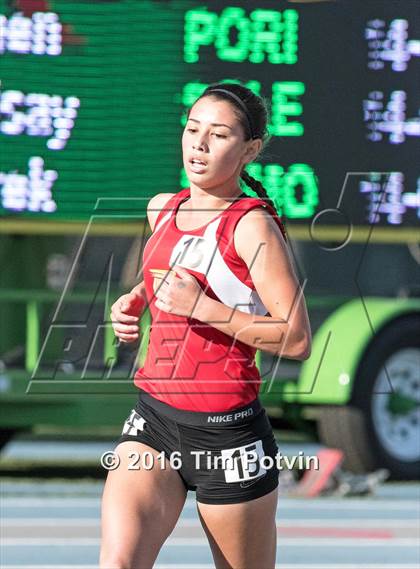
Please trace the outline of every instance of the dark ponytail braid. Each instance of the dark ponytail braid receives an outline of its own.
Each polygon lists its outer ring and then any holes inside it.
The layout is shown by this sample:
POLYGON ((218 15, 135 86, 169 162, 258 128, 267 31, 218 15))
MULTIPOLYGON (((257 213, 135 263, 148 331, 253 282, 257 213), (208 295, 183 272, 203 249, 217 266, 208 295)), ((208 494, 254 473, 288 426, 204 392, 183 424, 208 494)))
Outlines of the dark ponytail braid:
MULTIPOLYGON (((257 95, 250 89, 238 83, 229 83, 225 82, 208 86, 197 100, 207 96, 211 96, 218 100, 225 100, 232 104, 233 109, 243 128, 246 140, 261 138, 263 142, 263 146, 267 143, 270 137, 268 130, 268 114, 266 102, 263 98, 257 95)), ((257 195, 261 199, 276 211, 273 200, 268 195, 262 184, 243 169, 240 176, 244 183, 254 191, 257 195)), ((288 241, 286 230, 284 226, 284 220, 277 215, 284 238, 288 241)))
MULTIPOLYGON (((276 209, 273 201, 268 195, 266 191, 261 182, 254 178, 245 170, 243 170, 240 175, 245 184, 251 188, 263 201, 272 207, 276 212, 276 209)), ((287 243, 288 240, 287 232, 285 227, 284 220, 281 216, 276 215, 280 222, 280 228, 282 232, 284 238, 287 243)))
POLYGON ((246 185, 252 189, 257 195, 272 207, 275 208, 274 202, 268 195, 266 191, 261 182, 254 178, 245 170, 243 170, 240 175, 242 180, 244 181, 246 185))

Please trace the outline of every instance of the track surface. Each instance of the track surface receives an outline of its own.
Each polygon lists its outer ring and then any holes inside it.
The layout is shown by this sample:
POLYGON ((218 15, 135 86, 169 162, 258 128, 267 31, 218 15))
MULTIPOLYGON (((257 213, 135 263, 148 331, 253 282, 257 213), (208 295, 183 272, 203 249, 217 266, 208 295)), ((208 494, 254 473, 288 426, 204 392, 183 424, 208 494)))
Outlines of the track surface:
MULTIPOLYGON (((324 497, 312 499, 290 498, 280 495, 277 513, 278 541, 276 567, 283 569, 352 569, 358 567, 365 569, 417 569, 420 565, 420 483, 388 483, 379 487, 372 497, 324 497)), ((4 569, 62 569, 66 568, 91 569, 97 567, 100 538, 100 503, 103 481, 76 481, 36 480, 3 478, 1 486, 1 557, 0 566, 4 569)), ((210 569, 214 567, 209 547, 197 516, 194 493, 190 493, 178 524, 159 554, 155 569, 210 569)))

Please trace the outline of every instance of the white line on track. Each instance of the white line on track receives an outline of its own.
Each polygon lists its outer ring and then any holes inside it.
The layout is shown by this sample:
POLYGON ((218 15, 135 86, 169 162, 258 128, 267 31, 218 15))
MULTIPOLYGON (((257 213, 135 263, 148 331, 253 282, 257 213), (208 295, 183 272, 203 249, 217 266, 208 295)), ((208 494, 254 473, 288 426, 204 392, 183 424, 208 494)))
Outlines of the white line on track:
MULTIPOLYGON (((287 528, 288 527, 305 527, 309 526, 320 527, 328 527, 359 528, 363 527, 368 528, 396 528, 400 527, 409 528, 420 528, 420 520, 386 519, 374 519, 346 518, 345 520, 332 518, 328 519, 324 518, 302 518, 296 519, 286 518, 277 518, 276 523, 277 527, 287 528)), ((177 527, 202 527, 199 519, 190 519, 180 518, 177 523, 177 527)), ((36 521, 40 523, 41 519, 36 521)))
MULTIPOLYGON (((419 504, 411 500, 378 500, 366 498, 361 500, 352 498, 348 499, 332 500, 327 498, 321 499, 295 499, 280 498, 278 508, 283 509, 319 509, 332 510, 341 509, 361 509, 374 510, 376 509, 420 511, 419 504)), ((96 499, 90 498, 83 499, 61 498, 8 498, 3 496, 2 501, 3 507, 25 508, 26 507, 58 508, 97 507, 100 505, 100 498, 96 499)), ((195 508, 196 504, 195 500, 187 500, 184 507, 189 508, 195 508)))
POLYGON ((10 498, 2 497, 2 507, 12 507, 16 508, 35 507, 57 507, 65 509, 65 508, 88 507, 96 507, 100 505, 100 499, 86 498, 87 499, 77 498, 72 499, 68 497, 62 498, 10 498))
MULTIPOLYGON (((420 539, 412 538, 371 538, 367 539, 353 538, 333 538, 329 537, 325 538, 318 537, 314 538, 286 538, 278 537, 278 546, 308 546, 312 547, 317 546, 341 546, 364 547, 389 546, 393 547, 402 546, 415 546, 420 547, 420 539)), ((34 546, 96 546, 100 545, 100 538, 30 538, 27 537, 23 538, 2 538, 2 546, 17 546, 21 547, 34 546)), ((208 545, 207 538, 173 538, 169 537, 165 543, 166 546, 199 546, 208 545)))
MULTIPOLYGON (((368 519, 350 518, 344 519, 307 518, 291 519, 277 518, 276 523, 277 527, 306 527, 310 526, 319 527, 342 527, 346 528, 350 527, 381 528, 420 528, 420 520, 386 519, 368 519)), ((100 518, 10 518, 3 517, 0 521, 0 526, 6 527, 35 526, 60 526, 79 527, 84 526, 89 527, 100 526, 100 518)), ((180 518, 177 522, 176 527, 201 527, 200 519, 190 518, 180 518)))
MULTIPOLYGON (((282 564, 276 565, 274 569, 360 569, 360 564, 299 564, 282 564)), ((53 569, 97 569, 97 565, 44 565, 3 565, 4 569, 46 569, 53 566, 53 569)), ((214 564, 200 564, 194 563, 193 565, 189 564, 158 564, 155 565, 155 569, 214 569, 214 564)), ((418 564, 402 564, 364 563, 363 569, 418 569, 418 564)))

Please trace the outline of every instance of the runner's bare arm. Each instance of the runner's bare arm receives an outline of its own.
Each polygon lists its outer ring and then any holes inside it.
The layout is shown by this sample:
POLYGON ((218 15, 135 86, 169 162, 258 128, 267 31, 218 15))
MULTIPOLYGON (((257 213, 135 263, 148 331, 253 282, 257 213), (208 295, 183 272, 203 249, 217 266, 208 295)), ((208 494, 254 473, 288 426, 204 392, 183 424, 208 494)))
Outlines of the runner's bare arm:
POLYGON ((304 360, 310 357, 311 349, 311 330, 303 293, 295 273, 288 248, 277 224, 265 210, 259 208, 250 211, 241 218, 236 227, 234 235, 234 245, 238 254, 246 263, 256 289, 270 316, 253 315, 232 308, 205 295, 195 310, 196 318, 255 348, 293 359, 304 360))
MULTIPOLYGON (((112 322, 115 335, 123 342, 132 342, 138 339, 139 332, 138 321, 147 305, 147 298, 144 280, 133 287, 131 291, 119 297, 111 307, 111 312, 110 317, 112 322)), ((150 227, 153 232, 157 217, 162 209, 173 194, 162 193, 154 196, 149 200, 147 207, 147 216, 150 227)))
POLYGON ((148 219, 152 232, 154 231, 154 227, 158 216, 161 211, 165 206, 173 195, 176 195, 173 193, 161 193, 157 194, 150 199, 147 205, 147 215, 148 219))
MULTIPOLYGON (((155 224, 158 216, 161 211, 172 196, 176 194, 173 193, 161 193, 157 194, 150 199, 147 205, 147 216, 150 228, 153 234, 155 224)), ((145 297, 145 285, 143 280, 133 288, 130 292, 137 295, 145 297)))

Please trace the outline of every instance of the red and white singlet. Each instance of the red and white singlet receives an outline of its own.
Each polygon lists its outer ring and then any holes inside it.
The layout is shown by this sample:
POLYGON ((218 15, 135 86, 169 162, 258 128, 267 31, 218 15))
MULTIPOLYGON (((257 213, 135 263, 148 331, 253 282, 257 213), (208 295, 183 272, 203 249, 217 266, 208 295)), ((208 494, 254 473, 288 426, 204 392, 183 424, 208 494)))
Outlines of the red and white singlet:
POLYGON ((155 307, 155 291, 161 280, 153 276, 153 271, 168 273, 174 265, 182 266, 195 277, 207 295, 234 309, 251 314, 266 315, 268 311, 263 304, 250 277, 248 267, 235 250, 233 238, 235 228, 240 218, 253 208, 266 207, 285 235, 284 227, 275 210, 261 199, 245 196, 236 200, 205 225, 190 231, 181 231, 176 224, 176 213, 181 203, 190 197, 190 189, 186 188, 173 195, 158 215, 153 232, 145 246, 143 254, 143 270, 146 293, 152 320, 146 358, 142 367, 138 369, 134 377, 135 385, 161 401, 180 409, 205 412, 226 411, 246 405, 257 397, 261 378, 254 361, 256 349, 213 327, 196 319, 168 313, 155 307))

